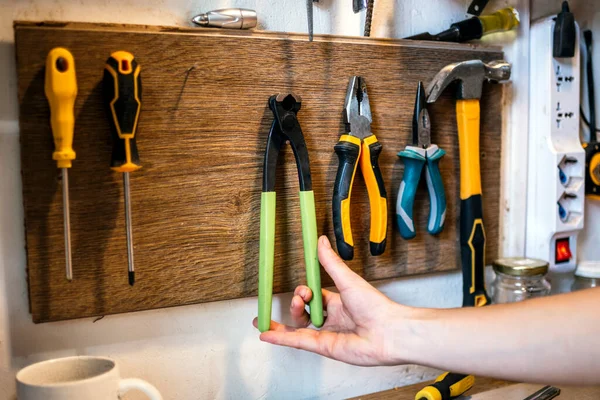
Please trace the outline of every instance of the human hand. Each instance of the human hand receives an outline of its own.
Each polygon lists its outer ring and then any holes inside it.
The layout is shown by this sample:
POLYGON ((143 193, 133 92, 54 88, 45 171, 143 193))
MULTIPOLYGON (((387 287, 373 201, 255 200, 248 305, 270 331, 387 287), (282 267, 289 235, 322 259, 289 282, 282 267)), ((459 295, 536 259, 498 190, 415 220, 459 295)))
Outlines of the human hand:
MULTIPOLYGON (((395 324, 409 309, 392 301, 349 268, 333 250, 327 237, 321 236, 318 243, 318 254, 320 262, 326 271, 332 278, 339 293, 322 290, 324 308, 328 314, 321 330, 309 329, 310 317, 304 307, 312 299, 312 291, 306 286, 302 285, 297 287, 291 302, 290 310, 294 326, 288 326, 272 321, 269 331, 260 334, 260 340, 270 343, 310 351, 324 356, 351 364, 364 366, 393 365, 402 363, 402 359, 396 356, 401 325, 395 324)), ((257 327, 257 318, 252 323, 257 327)))

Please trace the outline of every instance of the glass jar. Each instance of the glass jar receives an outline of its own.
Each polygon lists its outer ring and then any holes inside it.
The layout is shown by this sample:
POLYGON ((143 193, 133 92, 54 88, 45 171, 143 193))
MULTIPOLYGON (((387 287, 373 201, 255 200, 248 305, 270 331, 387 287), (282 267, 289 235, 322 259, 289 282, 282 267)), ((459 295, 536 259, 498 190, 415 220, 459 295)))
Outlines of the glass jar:
POLYGON ((492 286, 492 300, 494 304, 517 302, 532 298, 546 296, 550 294, 551 287, 545 276, 548 271, 548 263, 541 260, 525 258, 505 258, 494 261, 493 266, 496 276, 492 286))
POLYGON ((581 290, 595 287, 600 286, 600 264, 596 262, 581 262, 577 267, 575 274, 575 280, 571 288, 572 292, 573 291, 581 290))

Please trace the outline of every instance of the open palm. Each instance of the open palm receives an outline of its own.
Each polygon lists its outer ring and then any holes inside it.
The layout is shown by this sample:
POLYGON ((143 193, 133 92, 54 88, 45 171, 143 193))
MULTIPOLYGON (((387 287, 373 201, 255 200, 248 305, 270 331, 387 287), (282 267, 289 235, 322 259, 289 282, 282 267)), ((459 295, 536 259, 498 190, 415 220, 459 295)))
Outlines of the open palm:
MULTIPOLYGON (((261 334, 260 339, 265 342, 302 349, 351 364, 369 366, 399 363, 391 355, 394 344, 394 329, 386 324, 392 315, 404 312, 403 307, 393 302, 350 269, 334 252, 326 236, 319 238, 318 250, 319 260, 334 282, 339 293, 322 289, 324 307, 327 313, 327 317, 321 330, 309 329, 310 319, 305 307, 312 297, 312 291, 306 286, 297 286, 290 307, 294 326, 288 326, 272 321, 270 330, 261 334)), ((256 318, 253 323, 256 327, 256 318)))

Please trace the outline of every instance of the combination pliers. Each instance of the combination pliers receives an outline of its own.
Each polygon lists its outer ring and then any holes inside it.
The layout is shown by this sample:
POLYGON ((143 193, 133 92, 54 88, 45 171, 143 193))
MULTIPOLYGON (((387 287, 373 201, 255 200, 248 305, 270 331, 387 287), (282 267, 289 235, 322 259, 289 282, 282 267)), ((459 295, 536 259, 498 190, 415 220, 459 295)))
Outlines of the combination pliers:
POLYGON ((317 230, 315 206, 307 147, 298 119, 297 114, 301 107, 301 98, 297 95, 285 93, 271 96, 269 100, 269 106, 274 115, 274 119, 268 136, 263 168, 263 184, 261 196, 260 236, 259 253, 259 294, 258 327, 261 332, 269 331, 271 319, 273 276, 275 233, 276 200, 275 181, 277 160, 282 147, 288 140, 293 151, 297 166, 300 190, 299 194, 307 285, 312 291, 313 297, 309 304, 312 324, 317 327, 322 326, 324 321, 320 274, 320 266, 317 254, 317 230))
POLYGON ((333 203, 333 221, 338 253, 345 260, 352 260, 354 253, 354 245, 352 236, 350 214, 350 200, 353 181, 359 163, 368 192, 370 207, 370 251, 373 256, 381 255, 385 251, 387 230, 387 197, 382 175, 378 163, 378 159, 382 149, 382 145, 371 131, 372 118, 366 84, 364 78, 355 76, 350 79, 347 91, 344 113, 344 118, 348 134, 342 135, 334 148, 339 158, 339 164, 334 186, 333 203))
POLYGON ((417 188, 424 168, 430 201, 430 211, 427 229, 430 234, 437 234, 442 231, 446 214, 446 201, 443 183, 439 168, 439 161, 446 153, 436 145, 431 143, 430 119, 426 106, 426 98, 423 83, 419 81, 413 117, 412 138, 412 145, 405 146, 405 149, 397 154, 404 162, 404 173, 399 189, 396 207, 397 221, 400 234, 404 239, 413 239, 416 235, 413 217, 413 209, 417 188))

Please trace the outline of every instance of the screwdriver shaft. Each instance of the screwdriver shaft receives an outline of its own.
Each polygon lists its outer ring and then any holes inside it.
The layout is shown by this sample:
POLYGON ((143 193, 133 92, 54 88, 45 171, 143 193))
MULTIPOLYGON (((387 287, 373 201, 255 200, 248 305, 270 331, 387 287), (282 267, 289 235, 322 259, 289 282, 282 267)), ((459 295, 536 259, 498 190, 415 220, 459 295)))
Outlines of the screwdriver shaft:
POLYGON ((129 283, 132 287, 135 281, 134 262, 133 247, 132 230, 131 211, 130 190, 129 175, 128 171, 123 173, 124 193, 125 216, 126 222, 126 233, 127 245, 128 259, 129 283))
POLYGON ((69 186, 68 175, 68 168, 62 168, 62 184, 63 206, 64 234, 65 251, 66 267, 66 277, 69 281, 72 280, 73 274, 72 268, 71 249, 70 220, 69 186))
POLYGON ((307 13, 308 31, 309 37, 309 41, 313 42, 313 0, 306 0, 307 13))

